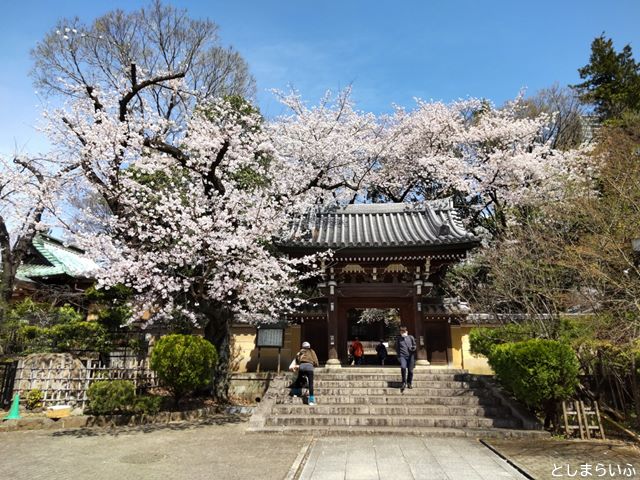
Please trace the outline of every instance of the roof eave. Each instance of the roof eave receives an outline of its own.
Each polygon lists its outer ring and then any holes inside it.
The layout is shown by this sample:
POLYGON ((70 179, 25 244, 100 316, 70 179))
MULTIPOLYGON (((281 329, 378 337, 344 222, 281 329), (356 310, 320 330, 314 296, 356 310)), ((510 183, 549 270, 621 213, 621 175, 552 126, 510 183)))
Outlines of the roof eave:
POLYGON ((331 250, 335 252, 336 256, 373 256, 421 254, 427 255, 432 254, 437 254, 453 251, 457 253, 463 251, 465 252, 479 246, 480 240, 473 238, 464 241, 429 245, 409 245, 387 246, 354 246, 335 248, 328 246, 306 245, 277 244, 277 248, 284 253, 297 254, 310 254, 324 252, 331 250))

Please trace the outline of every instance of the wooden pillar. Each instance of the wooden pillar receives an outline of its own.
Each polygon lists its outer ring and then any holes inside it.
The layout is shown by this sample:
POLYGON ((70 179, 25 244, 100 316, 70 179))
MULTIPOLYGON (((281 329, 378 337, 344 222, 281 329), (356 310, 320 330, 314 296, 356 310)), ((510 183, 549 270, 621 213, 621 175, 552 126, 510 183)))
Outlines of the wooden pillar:
POLYGON ((418 345, 416 357, 416 367, 424 367, 429 365, 427 354, 423 312, 422 309, 422 299, 424 283, 421 277, 420 266, 416 266, 413 294, 412 298, 415 322, 415 327, 416 341, 418 345))

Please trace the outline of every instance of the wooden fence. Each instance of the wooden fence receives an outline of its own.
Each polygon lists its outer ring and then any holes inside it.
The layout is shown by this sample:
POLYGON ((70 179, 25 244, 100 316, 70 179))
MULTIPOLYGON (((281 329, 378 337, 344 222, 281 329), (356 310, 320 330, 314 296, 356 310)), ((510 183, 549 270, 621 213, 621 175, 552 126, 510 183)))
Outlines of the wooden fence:
POLYGON ((84 409, 88 402, 87 391, 89 387, 94 381, 103 380, 127 380, 132 381, 137 391, 145 391, 158 385, 155 373, 149 369, 147 360, 127 362, 125 365, 107 366, 96 360, 79 361, 75 364, 61 364, 51 361, 47 364, 36 366, 26 366, 22 360, 18 364, 15 378, 14 393, 19 393, 22 401, 26 399, 30 390, 39 389, 43 395, 42 403, 44 407, 62 404, 69 404, 84 409))

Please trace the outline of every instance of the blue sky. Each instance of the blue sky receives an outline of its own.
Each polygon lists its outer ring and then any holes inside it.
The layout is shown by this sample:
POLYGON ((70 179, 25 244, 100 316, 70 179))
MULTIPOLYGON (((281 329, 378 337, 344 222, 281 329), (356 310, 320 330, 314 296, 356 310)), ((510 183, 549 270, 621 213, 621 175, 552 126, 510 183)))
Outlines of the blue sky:
MULTIPOLYGON (((257 81, 259 106, 269 118, 285 112, 268 91, 293 85, 308 101, 315 102, 327 89, 336 90, 352 84, 359 109, 378 113, 390 110, 393 103, 410 107, 415 97, 448 101, 469 96, 488 98, 498 104, 514 97, 523 86, 530 94, 557 81, 561 86, 579 81, 577 69, 588 62, 591 41, 603 31, 614 40, 617 50, 629 42, 634 48, 635 58, 640 60, 640 0, 611 0, 607 2, 587 0, 524 1, 460 0, 389 1, 333 0, 313 1, 273 0, 197 1, 175 0, 174 5, 187 8, 193 17, 208 17, 219 24, 222 43, 233 46, 246 58, 257 81)), ((41 109, 28 75, 31 64, 29 51, 59 17, 78 16, 86 22, 113 8, 134 9, 147 1, 103 0, 25 0, 2 6, 3 25, 0 46, 0 153, 9 154, 16 150, 33 154, 47 150, 46 140, 35 129, 41 109)))

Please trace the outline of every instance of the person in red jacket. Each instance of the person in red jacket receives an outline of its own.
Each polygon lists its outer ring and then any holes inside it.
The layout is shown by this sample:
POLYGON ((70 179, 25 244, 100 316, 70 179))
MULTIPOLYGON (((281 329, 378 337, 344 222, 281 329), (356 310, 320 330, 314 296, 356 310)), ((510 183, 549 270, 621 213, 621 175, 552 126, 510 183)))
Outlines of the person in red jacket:
POLYGON ((358 337, 357 336, 352 344, 352 348, 353 356, 355 361, 355 365, 360 365, 363 363, 364 353, 364 349, 362 343, 360 342, 358 337))

